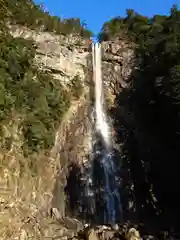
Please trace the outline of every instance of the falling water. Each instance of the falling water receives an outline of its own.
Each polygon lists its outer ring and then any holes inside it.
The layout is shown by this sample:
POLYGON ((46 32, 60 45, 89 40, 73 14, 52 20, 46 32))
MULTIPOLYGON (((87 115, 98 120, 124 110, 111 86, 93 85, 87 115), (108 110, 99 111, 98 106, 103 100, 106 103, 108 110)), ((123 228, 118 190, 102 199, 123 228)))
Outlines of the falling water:
POLYGON ((93 44, 92 44, 93 72, 93 77, 95 84, 95 102, 96 122, 96 130, 102 137, 105 142, 106 146, 109 146, 110 142, 109 135, 109 127, 107 121, 106 115, 104 109, 104 96, 102 79, 101 66, 101 44, 97 43, 93 44))
MULTIPOLYGON (((95 84, 95 115, 96 134, 97 138, 94 150, 95 156, 98 160, 99 164, 99 169, 95 175, 99 175, 101 171, 102 176, 101 183, 99 184, 94 183, 94 187, 99 189, 103 188, 103 200, 105 204, 104 208, 103 219, 103 224, 116 224, 117 214, 121 214, 121 220, 122 218, 122 213, 120 197, 116 181, 115 179, 116 173, 113 158, 112 152, 110 148, 110 133, 106 113, 104 109, 104 95, 102 78, 101 65, 101 44, 97 43, 92 44, 92 51, 93 73, 93 77, 95 84)), ((95 162, 94 167, 95 169, 95 162)))
MULTIPOLYGON (((101 70, 101 46, 98 42, 92 45, 93 74, 93 79, 95 83, 95 101, 94 112, 91 120, 95 126, 95 131, 90 140, 91 145, 90 146, 91 152, 89 156, 88 161, 85 161, 82 175, 81 180, 81 184, 82 188, 78 185, 82 190, 82 194, 79 195, 80 208, 80 212, 83 218, 87 222, 92 221, 101 224, 109 224, 114 225, 118 220, 122 220, 122 210, 120 198, 120 188, 119 182, 116 177, 116 166, 114 160, 114 154, 111 147, 111 140, 108 122, 106 113, 104 107, 104 97, 102 77, 101 70)), ((72 195, 72 202, 74 203, 72 195)))

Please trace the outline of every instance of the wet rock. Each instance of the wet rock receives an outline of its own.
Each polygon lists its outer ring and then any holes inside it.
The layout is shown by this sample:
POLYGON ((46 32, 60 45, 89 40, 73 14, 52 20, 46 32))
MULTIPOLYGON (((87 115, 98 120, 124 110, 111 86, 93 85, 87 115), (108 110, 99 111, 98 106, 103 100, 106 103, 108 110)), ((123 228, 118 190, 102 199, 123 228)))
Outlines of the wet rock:
POLYGON ((23 228, 21 231, 19 240, 26 240, 27 238, 27 234, 25 230, 23 228))
POLYGON ((50 223, 50 224, 44 233, 44 238, 42 239, 59 239, 63 240, 72 239, 77 235, 76 231, 69 229, 66 228, 62 226, 57 222, 55 223, 50 223))
POLYGON ((65 237, 61 237, 60 240, 68 240, 68 236, 63 236, 65 237))
POLYGON ((151 235, 147 235, 149 236, 145 236, 144 239, 149 240, 155 240, 155 237, 151 235))
POLYGON ((103 235, 103 239, 106 240, 114 239, 112 238, 115 236, 115 232, 113 231, 104 231, 103 235))
POLYGON ((112 229, 116 231, 120 229, 119 228, 118 224, 116 224, 112 226, 112 229))
POLYGON ((57 220, 61 219, 61 217, 60 213, 57 208, 52 208, 52 215, 54 215, 57 220))
POLYGON ((132 229, 129 229, 126 235, 127 240, 140 240, 141 238, 139 232, 134 228, 130 228, 132 229))
POLYGON ((76 219, 68 218, 70 217, 65 217, 63 220, 64 224, 66 228, 76 230, 77 232, 82 230, 84 227, 82 223, 76 219))
POLYGON ((96 229, 91 229, 90 231, 89 229, 88 236, 87 240, 99 240, 97 233, 95 230, 96 229))
POLYGON ((111 230, 111 227, 104 225, 100 225, 102 226, 97 226, 97 229, 98 233, 103 233, 101 232, 105 231, 111 230))

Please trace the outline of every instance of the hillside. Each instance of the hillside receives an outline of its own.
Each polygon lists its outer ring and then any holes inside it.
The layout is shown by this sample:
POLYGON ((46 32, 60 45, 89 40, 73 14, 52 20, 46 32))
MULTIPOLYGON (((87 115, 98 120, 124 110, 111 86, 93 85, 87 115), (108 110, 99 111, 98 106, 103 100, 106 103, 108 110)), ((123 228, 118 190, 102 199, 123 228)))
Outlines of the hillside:
MULTIPOLYGON (((60 20, 59 18, 50 16, 48 12, 44 12, 40 6, 36 6, 32 1, 16 1, 0 0, 0 7, 0 130, 0 231, 1 239, 14 239, 24 234, 31 239, 40 239, 45 233, 50 235, 52 218, 50 212, 52 205, 52 199, 58 198, 59 190, 54 189, 59 180, 66 181, 67 168, 72 160, 76 162, 81 160, 85 153, 84 149, 87 144, 88 132, 90 128, 87 113, 89 111, 87 103, 89 89, 85 83, 88 79, 86 58, 88 53, 86 43, 92 33, 81 24, 79 19, 72 19, 60 20), (83 131, 85 137, 77 138, 76 134, 68 138, 69 132, 83 131), (77 153, 70 153, 70 148, 77 153)), ((64 186, 61 187, 62 200, 56 205, 63 218, 65 209, 66 200, 63 196, 64 186)), ((57 224, 56 228, 61 227, 57 224)))

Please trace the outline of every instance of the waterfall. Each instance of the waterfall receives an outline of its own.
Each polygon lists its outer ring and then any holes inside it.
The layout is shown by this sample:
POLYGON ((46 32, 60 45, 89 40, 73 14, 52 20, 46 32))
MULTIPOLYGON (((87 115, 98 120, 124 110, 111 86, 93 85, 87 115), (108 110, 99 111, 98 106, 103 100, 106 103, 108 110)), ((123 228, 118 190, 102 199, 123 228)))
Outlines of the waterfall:
MULTIPOLYGON (((115 157, 112 146, 111 141, 110 130, 104 105, 105 101, 104 96, 102 76, 101 69, 101 45, 98 43, 92 44, 93 79, 95 84, 95 102, 93 115, 91 120, 95 126, 94 131, 90 140, 90 151, 89 155, 88 160, 84 166, 81 178, 81 184, 77 183, 77 190, 79 187, 80 194, 76 193, 76 188, 74 195, 72 193, 71 201, 74 205, 74 196, 79 195, 79 216, 82 216, 85 222, 91 222, 99 224, 106 224, 115 225, 117 221, 122 221, 122 211, 120 193, 120 184, 117 175, 115 157)), ((75 187, 75 180, 72 181, 72 191, 75 187)), ((74 209, 78 208, 78 204, 75 208, 74 209)))
POLYGON ((105 141, 106 146, 109 146, 110 142, 109 131, 109 127, 107 122, 107 118, 104 109, 104 96, 102 79, 101 64, 101 44, 97 43, 93 44, 92 45, 92 52, 93 72, 93 77, 95 84, 95 103, 96 123, 96 129, 97 133, 99 133, 104 141, 105 141))
MULTIPOLYGON (((93 163, 94 167, 93 168, 95 172, 94 181, 94 187, 96 192, 99 191, 100 193, 103 188, 103 197, 102 201, 104 202, 103 213, 100 220, 105 224, 115 224, 117 220, 117 215, 120 214, 120 218, 122 221, 122 210, 119 191, 118 187, 118 183, 116 181, 116 172, 113 157, 112 151, 110 147, 110 131, 107 119, 107 116, 104 107, 105 104, 103 83, 102 79, 101 64, 102 59, 101 54, 101 43, 96 43, 92 45, 92 51, 93 73, 93 78, 95 85, 95 117, 96 135, 97 139, 94 148, 94 156, 97 161, 93 163), (95 171, 95 164, 99 165, 99 169, 95 171), (97 175, 101 175, 98 181, 97 179, 97 175)), ((100 210, 99 210, 97 205, 96 211, 99 215, 100 210)))

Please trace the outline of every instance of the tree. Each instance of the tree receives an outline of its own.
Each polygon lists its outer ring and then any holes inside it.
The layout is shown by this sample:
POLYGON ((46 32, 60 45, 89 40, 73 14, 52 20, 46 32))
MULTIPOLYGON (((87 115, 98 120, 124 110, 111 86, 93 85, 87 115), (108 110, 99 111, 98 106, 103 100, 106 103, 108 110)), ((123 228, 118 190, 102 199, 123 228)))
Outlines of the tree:
POLYGON ((132 9, 127 9, 126 12, 127 17, 126 18, 127 21, 130 20, 135 17, 135 13, 136 14, 134 10, 132 9))

